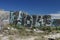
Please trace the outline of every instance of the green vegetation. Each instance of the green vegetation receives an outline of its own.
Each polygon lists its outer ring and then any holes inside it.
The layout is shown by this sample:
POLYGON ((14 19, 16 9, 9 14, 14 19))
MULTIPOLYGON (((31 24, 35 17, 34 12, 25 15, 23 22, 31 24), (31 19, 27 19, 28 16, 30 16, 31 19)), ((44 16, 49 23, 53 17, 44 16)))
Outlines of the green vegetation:
MULTIPOLYGON (((60 26, 56 27, 47 26, 44 26, 40 27, 32 27, 31 30, 38 28, 39 29, 45 31, 49 31, 56 30, 60 30, 60 26)), ((12 25, 14 24, 10 25, 10 26, 15 28, 18 29, 24 29, 28 27, 17 25, 12 25)))
POLYGON ((4 27, 4 31, 5 33, 10 35, 18 34, 19 36, 40 36, 40 35, 45 35, 50 33, 60 33, 60 27, 49 27, 49 26, 45 26, 45 27, 32 27, 32 28, 28 28, 23 26, 13 25, 13 24, 12 25, 8 25, 4 27), (44 33, 37 33, 37 32, 34 32, 34 29, 38 29, 44 31, 44 33), (8 30, 7 32, 5 30, 8 30), (10 29, 7 28, 9 27, 10 29), (12 30, 13 27, 13 30, 12 30), (25 29, 28 29, 28 30, 25 29), (27 31, 30 30, 30 31, 27 31), (7 33, 8 32, 8 33, 7 33))
POLYGON ((2 37, 0 37, 0 40, 2 40, 2 37))
POLYGON ((9 40, 14 40, 13 37, 12 38, 10 35, 9 40))
MULTIPOLYGON (((38 37, 34 39, 37 40, 46 40, 44 39, 49 40, 47 39, 42 36, 47 35, 50 33, 53 33, 51 34, 56 33, 60 33, 60 27, 51 27, 47 26, 43 27, 34 27, 30 28, 22 26, 14 25, 6 25, 3 30, 4 30, 4 33, 9 35, 18 35, 20 37, 25 37, 32 36, 36 36, 38 37), (34 29, 38 29, 44 31, 43 33, 38 33, 34 31, 34 29), (8 28, 9 26, 9 30, 8 28), (27 31, 27 29, 28 29, 28 30, 27 31), (7 31, 6 32, 6 30, 7 30, 7 31), (29 30, 31 31, 28 31, 29 30)), ((9 39, 9 40, 13 40, 13 37, 10 36, 9 39)), ((59 40, 60 40, 60 39, 56 39, 59 40)), ((0 39, 1 39, 1 38, 0 37, 0 39)))
POLYGON ((34 39, 35 40, 49 40, 47 39, 42 36, 40 36, 34 39))

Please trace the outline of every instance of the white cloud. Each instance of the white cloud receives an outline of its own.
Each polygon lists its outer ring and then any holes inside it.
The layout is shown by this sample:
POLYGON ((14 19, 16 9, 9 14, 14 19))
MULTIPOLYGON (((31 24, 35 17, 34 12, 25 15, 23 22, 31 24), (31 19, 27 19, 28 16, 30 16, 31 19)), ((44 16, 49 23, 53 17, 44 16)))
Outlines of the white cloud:
POLYGON ((52 13, 49 15, 53 16, 50 18, 55 19, 60 19, 60 11, 56 13, 52 13))

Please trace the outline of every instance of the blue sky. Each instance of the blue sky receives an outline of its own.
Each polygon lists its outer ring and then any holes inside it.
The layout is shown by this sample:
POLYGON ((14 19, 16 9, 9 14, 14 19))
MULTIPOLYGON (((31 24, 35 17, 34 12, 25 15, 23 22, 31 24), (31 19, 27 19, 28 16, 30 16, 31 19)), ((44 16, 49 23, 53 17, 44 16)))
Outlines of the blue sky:
POLYGON ((15 11, 20 10, 25 11, 31 14, 45 14, 56 13, 60 11, 60 0, 0 0, 0 9, 3 9, 8 11, 12 10, 10 11, 15 11))

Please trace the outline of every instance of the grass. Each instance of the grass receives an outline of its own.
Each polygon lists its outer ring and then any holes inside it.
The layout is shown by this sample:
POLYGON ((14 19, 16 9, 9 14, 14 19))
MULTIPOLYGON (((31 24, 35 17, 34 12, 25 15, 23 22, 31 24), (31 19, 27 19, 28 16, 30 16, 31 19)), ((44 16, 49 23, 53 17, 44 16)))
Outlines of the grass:
MULTIPOLYGON (((42 36, 47 35, 50 33, 60 33, 60 27, 40 27, 37 29, 42 30, 45 32, 43 33, 37 33, 32 30, 37 28, 33 27, 34 28, 28 28, 33 31, 26 31, 26 29, 29 29, 23 26, 19 26, 15 25, 17 26, 13 25, 7 25, 4 29, 4 30, 8 30, 8 33, 5 34, 12 35, 18 35, 20 37, 26 37, 31 36, 35 36, 39 37, 34 39, 37 40, 46 40, 44 39, 48 40, 42 36), (12 30, 12 28, 16 29, 17 30, 12 30), (8 27, 10 27, 9 31, 8 29, 7 26, 8 27)), ((9 40, 14 40, 13 37, 12 38, 10 35, 9 40)), ((60 40, 60 39, 56 39, 59 40, 60 40)))
POLYGON ((45 32, 43 33, 38 33, 34 32, 33 29, 37 29, 35 27, 34 27, 29 30, 32 30, 32 31, 26 31, 26 29, 29 29, 23 26, 12 25, 8 25, 5 27, 7 30, 7 26, 10 27, 9 31, 8 29, 8 34, 11 35, 19 34, 17 35, 22 36, 38 36, 43 35, 47 35, 51 32, 52 33, 60 33, 60 27, 41 27, 37 28, 40 30, 43 30, 45 32), (11 30, 11 28, 13 28, 17 30, 11 30))
POLYGON ((0 40, 2 40, 2 37, 0 37, 0 40))
POLYGON ((49 39, 42 37, 44 36, 41 36, 34 39, 35 40, 47 40, 49 39))
POLYGON ((12 38, 10 35, 9 40, 14 40, 13 37, 12 38))

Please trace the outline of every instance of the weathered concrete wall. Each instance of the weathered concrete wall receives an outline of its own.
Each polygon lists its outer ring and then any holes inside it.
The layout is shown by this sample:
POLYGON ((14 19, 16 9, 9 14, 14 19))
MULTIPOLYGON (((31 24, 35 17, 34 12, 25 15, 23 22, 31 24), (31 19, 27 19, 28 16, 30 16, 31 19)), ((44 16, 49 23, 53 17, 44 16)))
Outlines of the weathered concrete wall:
POLYGON ((0 10, 0 28, 1 30, 3 26, 4 28, 4 26, 9 24, 9 23, 10 11, 8 11, 0 10))
POLYGON ((18 12, 15 12, 13 13, 11 18, 13 18, 14 14, 15 16, 13 21, 12 19, 13 23, 17 23, 16 24, 20 22, 21 25, 32 27, 30 26, 52 26, 50 25, 51 21, 50 23, 51 16, 49 15, 42 15, 44 16, 38 15, 40 16, 36 15, 31 15, 24 13, 26 12, 20 12, 19 14, 19 10, 18 12), (42 19, 43 19, 43 20, 42 21, 42 19), (43 23, 45 24, 42 24, 43 23))

